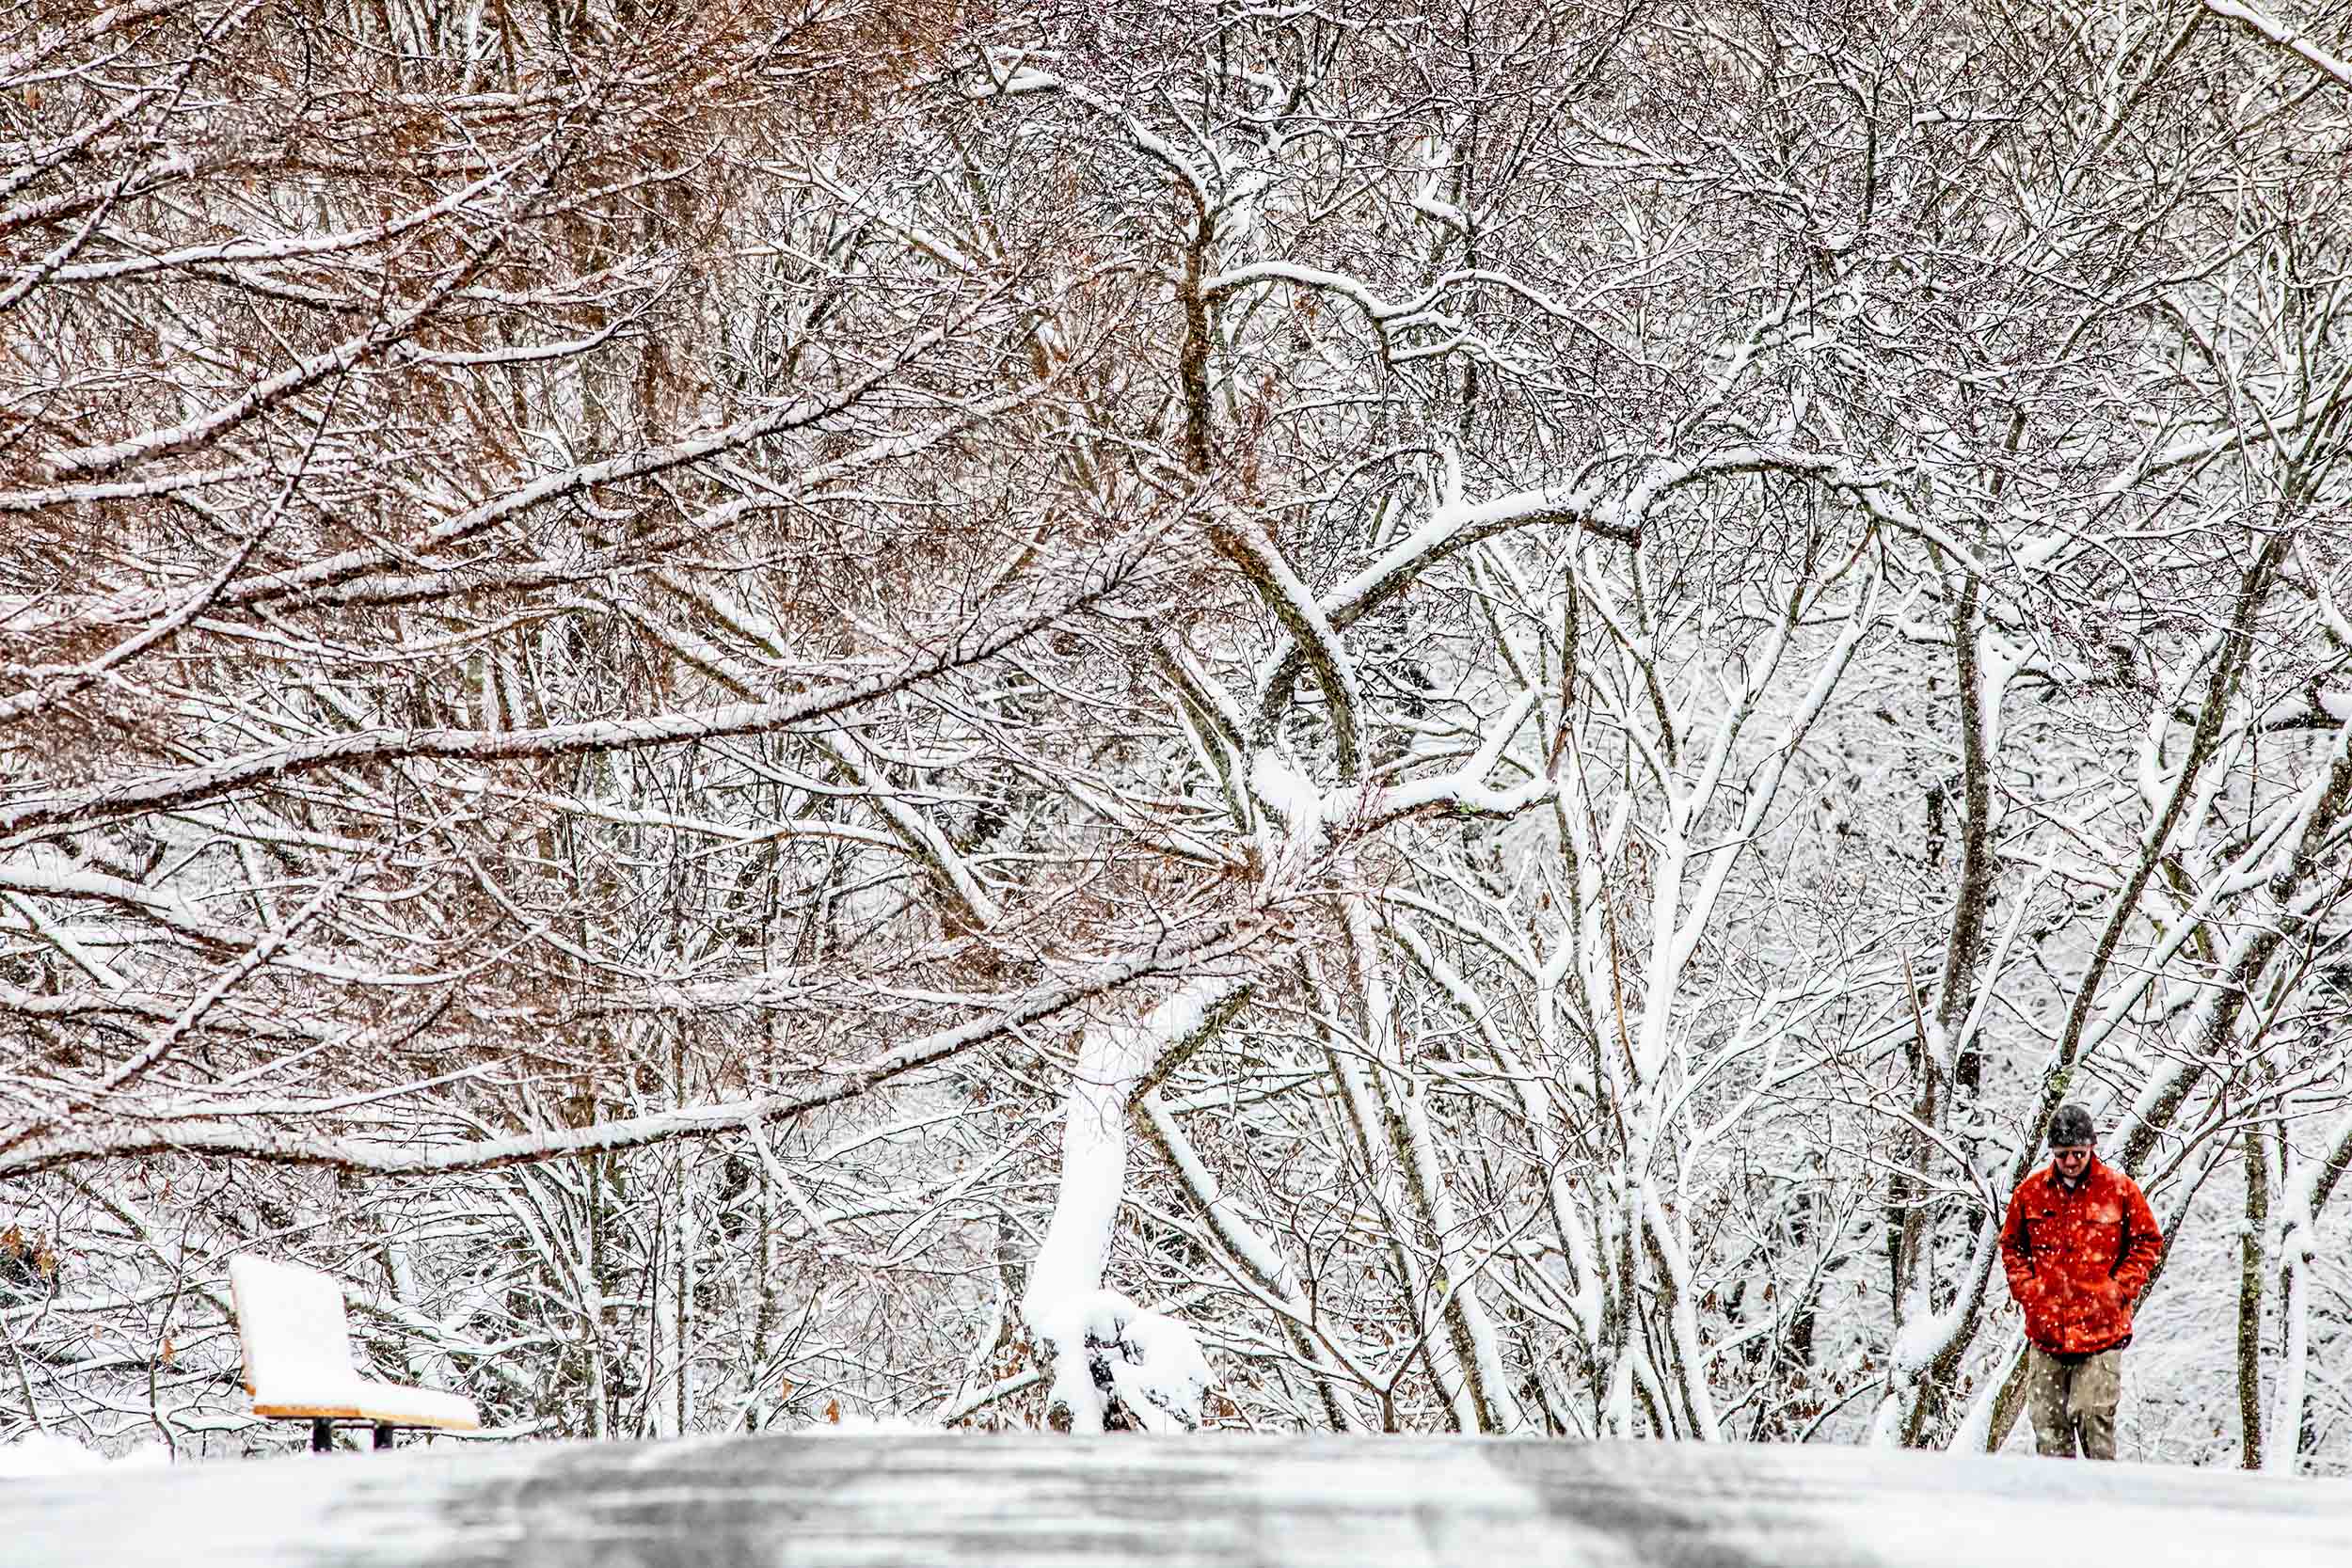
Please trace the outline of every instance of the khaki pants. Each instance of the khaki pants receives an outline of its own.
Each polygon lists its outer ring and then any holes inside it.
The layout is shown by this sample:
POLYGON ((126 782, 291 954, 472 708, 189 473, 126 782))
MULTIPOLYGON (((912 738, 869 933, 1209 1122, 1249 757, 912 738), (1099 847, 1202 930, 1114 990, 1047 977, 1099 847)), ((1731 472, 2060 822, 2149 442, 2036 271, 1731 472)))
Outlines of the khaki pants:
POLYGON ((2027 1402, 2041 1455, 2074 1458, 2078 1449, 2083 1457, 2106 1461, 2115 1459, 2115 1419, 2121 1393, 2121 1346, 2085 1358, 2063 1360, 2036 1346, 2028 1346, 2027 1402))

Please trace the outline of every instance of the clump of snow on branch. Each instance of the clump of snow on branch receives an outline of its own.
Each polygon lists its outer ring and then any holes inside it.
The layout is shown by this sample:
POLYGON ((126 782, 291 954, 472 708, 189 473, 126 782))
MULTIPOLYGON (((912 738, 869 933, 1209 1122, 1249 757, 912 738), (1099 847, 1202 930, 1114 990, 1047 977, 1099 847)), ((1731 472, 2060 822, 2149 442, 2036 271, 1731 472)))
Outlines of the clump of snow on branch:
POLYGON ((1106 1389, 1143 1428, 1155 1432, 1194 1431, 1201 1425, 1203 1399, 1215 1380, 1194 1333, 1176 1318, 1141 1307, 1118 1291, 1105 1289, 1095 1291, 1085 1305, 1084 1341, 1088 1372, 1099 1394, 1106 1389))

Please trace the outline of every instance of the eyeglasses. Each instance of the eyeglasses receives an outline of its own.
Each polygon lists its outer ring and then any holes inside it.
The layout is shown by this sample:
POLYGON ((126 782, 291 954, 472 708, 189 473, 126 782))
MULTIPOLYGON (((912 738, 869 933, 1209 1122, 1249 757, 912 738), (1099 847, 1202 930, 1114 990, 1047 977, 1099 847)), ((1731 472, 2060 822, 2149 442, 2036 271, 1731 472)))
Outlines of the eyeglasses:
POLYGON ((2051 1152, 2055 1159, 2065 1161, 2089 1158, 2093 1150, 2087 1145, 2068 1148, 2054 1148, 2051 1152))

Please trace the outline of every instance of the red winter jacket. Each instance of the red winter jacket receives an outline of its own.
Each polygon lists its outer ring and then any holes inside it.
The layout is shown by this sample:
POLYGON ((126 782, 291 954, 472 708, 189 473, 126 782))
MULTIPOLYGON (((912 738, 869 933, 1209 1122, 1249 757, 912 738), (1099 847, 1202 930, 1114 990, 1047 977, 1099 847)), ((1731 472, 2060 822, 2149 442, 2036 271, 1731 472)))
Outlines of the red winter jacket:
POLYGON ((2002 1233, 2002 1254, 2010 1291, 2025 1309, 2027 1338, 2043 1349, 2064 1354, 2092 1354, 2127 1343, 2132 1336, 2132 1305, 2147 1284, 2164 1243, 2140 1187, 2093 1156, 2081 1181, 2070 1190, 2047 1165, 2025 1180, 2011 1199, 2002 1233))

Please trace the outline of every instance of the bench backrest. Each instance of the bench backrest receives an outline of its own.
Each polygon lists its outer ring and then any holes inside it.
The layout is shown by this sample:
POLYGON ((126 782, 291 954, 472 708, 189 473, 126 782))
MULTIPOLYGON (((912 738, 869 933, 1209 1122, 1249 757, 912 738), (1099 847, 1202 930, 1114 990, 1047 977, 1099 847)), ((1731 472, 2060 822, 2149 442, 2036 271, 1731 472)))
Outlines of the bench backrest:
POLYGON ((248 1387, 260 1395, 273 1387, 311 1386, 352 1379, 354 1375, 341 1285, 332 1277, 313 1270, 241 1256, 229 1263, 231 1291, 236 1308, 248 1387))

